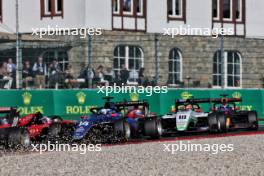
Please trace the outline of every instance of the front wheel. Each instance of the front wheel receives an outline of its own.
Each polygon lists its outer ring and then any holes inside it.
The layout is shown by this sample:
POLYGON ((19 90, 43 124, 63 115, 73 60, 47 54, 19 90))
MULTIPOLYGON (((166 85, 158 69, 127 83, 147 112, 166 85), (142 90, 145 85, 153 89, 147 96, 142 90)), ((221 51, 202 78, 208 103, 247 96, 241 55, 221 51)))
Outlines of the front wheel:
POLYGON ((47 139, 45 139, 51 142, 53 142, 57 140, 58 139, 59 139, 61 131, 62 128, 60 123, 54 123, 50 125, 47 132, 47 139))
POLYGON ((150 119, 146 119, 146 121, 144 123, 144 133, 145 135, 150 137, 153 138, 160 138, 162 135, 162 127, 160 119, 156 118, 152 118, 150 119))
POLYGON ((225 115, 221 113, 218 113, 217 116, 217 122, 218 132, 223 133, 227 132, 227 128, 226 124, 228 124, 226 122, 227 120, 225 115))
POLYGON ((208 122, 209 130, 211 133, 216 133, 218 131, 217 122, 217 118, 215 113, 211 113, 213 114, 209 114, 208 118, 208 122))

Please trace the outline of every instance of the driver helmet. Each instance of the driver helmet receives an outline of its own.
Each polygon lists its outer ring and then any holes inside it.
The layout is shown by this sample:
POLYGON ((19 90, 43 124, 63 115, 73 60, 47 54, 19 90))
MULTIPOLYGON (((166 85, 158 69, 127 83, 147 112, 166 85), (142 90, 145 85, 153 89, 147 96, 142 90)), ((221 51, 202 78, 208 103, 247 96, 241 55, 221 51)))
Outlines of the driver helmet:
POLYGON ((188 104, 185 109, 188 110, 192 110, 192 105, 190 104, 188 104))
POLYGON ((135 109, 135 110, 130 111, 127 116, 130 118, 143 117, 144 116, 143 111, 139 109, 135 109))
POLYGON ((50 118, 46 116, 43 117, 39 120, 43 123, 47 123, 51 122, 50 118))
POLYGON ((105 115, 110 112, 110 109, 101 109, 100 112, 101 113, 105 115))
POLYGON ((220 106, 220 110, 228 110, 229 109, 229 105, 227 104, 221 104, 220 106))
POLYGON ((8 122, 6 118, 0 118, 0 125, 4 125, 8 124, 8 122))

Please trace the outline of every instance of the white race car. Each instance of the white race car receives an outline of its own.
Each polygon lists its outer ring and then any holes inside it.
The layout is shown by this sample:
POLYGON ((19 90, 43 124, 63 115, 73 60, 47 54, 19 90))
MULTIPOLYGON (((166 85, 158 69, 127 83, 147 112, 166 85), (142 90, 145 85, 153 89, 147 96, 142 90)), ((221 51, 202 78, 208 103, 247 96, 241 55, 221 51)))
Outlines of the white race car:
POLYGON ((190 131, 188 132, 199 131, 206 131, 217 132, 221 126, 219 126, 219 123, 222 117, 223 116, 218 115, 214 115, 208 112, 203 112, 200 107, 198 103, 209 103, 211 99, 189 99, 187 100, 176 100, 175 109, 175 113, 169 114, 167 114, 161 117, 161 121, 163 130, 163 134, 170 133, 181 132, 185 132, 190 131))

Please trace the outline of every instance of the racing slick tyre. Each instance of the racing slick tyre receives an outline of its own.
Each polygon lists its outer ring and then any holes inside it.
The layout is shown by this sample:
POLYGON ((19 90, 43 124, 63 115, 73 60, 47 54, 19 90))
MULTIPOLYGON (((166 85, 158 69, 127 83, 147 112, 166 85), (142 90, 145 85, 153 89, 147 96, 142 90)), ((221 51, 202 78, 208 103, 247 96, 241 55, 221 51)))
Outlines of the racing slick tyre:
POLYGON ((145 123, 144 124, 144 132, 145 136, 148 136, 155 139, 160 138, 162 135, 162 125, 160 119, 156 118, 149 118, 151 119, 146 119, 145 123))
POLYGON ((258 130, 258 123, 257 112, 255 111, 250 111, 249 113, 248 111, 248 116, 249 130, 258 130))
POLYGON ((12 148, 26 148, 30 146, 31 142, 30 138, 29 133, 26 128, 11 128, 7 136, 7 147, 12 148))
POLYGON ((52 124, 51 124, 47 131, 47 135, 46 138, 48 139, 45 139, 51 142, 54 142, 58 140, 60 136, 61 130, 62 128, 60 123, 54 123, 52 124))
POLYGON ((130 139, 131 137, 131 131, 130 126, 127 121, 121 120, 114 123, 114 133, 115 137, 121 137, 121 139, 126 140, 126 141, 130 139))
POLYGON ((208 122, 209 130, 211 133, 215 133, 218 132, 217 122, 217 118, 215 113, 211 113, 213 114, 209 114, 208 117, 208 122))
POLYGON ((227 132, 226 121, 226 116, 222 113, 218 113, 216 114, 217 118, 217 125, 218 131, 219 133, 223 133, 227 132))

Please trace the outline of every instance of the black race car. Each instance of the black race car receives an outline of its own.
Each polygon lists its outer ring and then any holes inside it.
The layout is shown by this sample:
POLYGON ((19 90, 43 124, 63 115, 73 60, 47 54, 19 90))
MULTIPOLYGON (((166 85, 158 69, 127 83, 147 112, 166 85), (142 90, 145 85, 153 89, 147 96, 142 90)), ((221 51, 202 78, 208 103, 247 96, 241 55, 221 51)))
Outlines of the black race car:
POLYGON ((223 98, 218 98, 210 99, 210 102, 214 103, 213 104, 213 108, 211 109, 212 111, 210 115, 212 116, 216 116, 218 120, 217 123, 219 129, 223 132, 234 129, 242 129, 257 130, 258 128, 258 119, 257 112, 255 111, 250 111, 240 110, 236 105, 236 103, 242 102, 242 98, 227 98, 227 95, 223 95, 222 94, 223 98))

